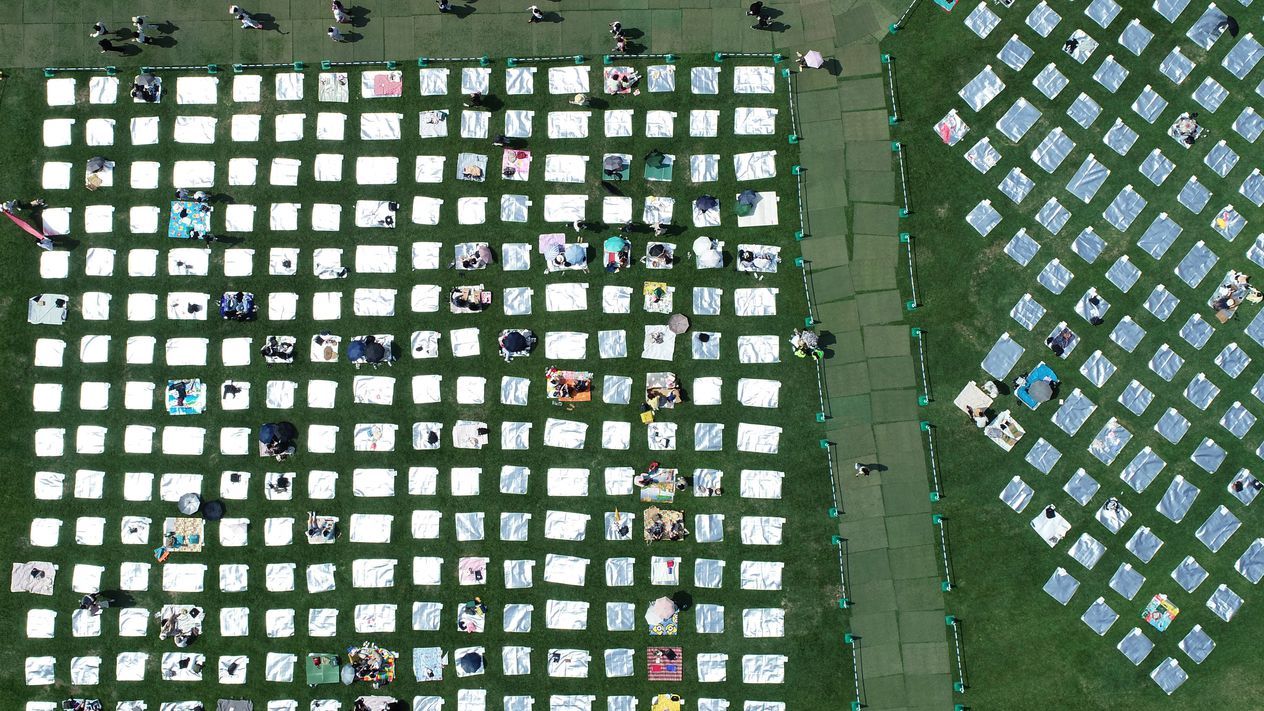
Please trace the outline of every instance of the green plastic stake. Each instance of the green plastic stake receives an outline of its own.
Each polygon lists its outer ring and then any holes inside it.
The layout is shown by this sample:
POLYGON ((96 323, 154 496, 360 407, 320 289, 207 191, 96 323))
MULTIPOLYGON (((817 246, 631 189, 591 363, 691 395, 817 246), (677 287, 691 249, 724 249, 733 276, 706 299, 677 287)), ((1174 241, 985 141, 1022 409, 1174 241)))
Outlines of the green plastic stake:
POLYGON ((819 448, 824 449, 829 449, 830 443, 828 439, 819 439, 818 444, 819 448))
POLYGON ((795 257, 794 262, 795 266, 801 268, 805 265, 805 260, 801 257, 795 257))
POLYGON ((573 59, 575 64, 577 65, 581 64, 585 61, 585 57, 582 55, 575 55, 573 59))
POLYGON ((812 327, 816 322, 813 317, 807 315, 804 320, 805 327, 812 327))
POLYGON ((788 134, 788 142, 791 144, 798 144, 800 141, 800 137, 796 134, 788 134))
POLYGON ((839 513, 838 508, 832 507, 827 510, 829 518, 838 518, 839 513))
POLYGON ((917 399, 918 405, 924 407, 929 404, 929 398, 925 395, 919 395, 917 399))
POLYGON ((484 54, 479 60, 480 66, 489 66, 491 62, 489 55, 484 54))
POLYGON ((888 53, 883 53, 881 56, 881 64, 889 64, 894 60, 893 56, 888 53))
POLYGON ((815 415, 815 421, 819 423, 824 423, 827 419, 826 413, 818 411, 815 415))
POLYGON ((781 71, 781 78, 789 78, 792 74, 791 70, 787 68, 783 68, 781 71))
POLYGON ((941 581, 941 592, 948 592, 952 590, 952 586, 951 582, 947 581, 941 581))
POLYGON ((898 213, 900 218, 907 218, 911 214, 909 210, 905 208, 900 208, 898 213))
MULTIPOLYGON (((55 71, 51 68, 46 68, 43 70, 45 78, 51 78, 55 76, 55 71)), ((142 73, 144 73, 143 70, 142 68, 142 73)))
POLYGON ((900 243, 904 244, 908 244, 911 239, 910 233, 906 232, 899 232, 899 239, 900 243))
POLYGON ((293 69, 297 72, 302 72, 305 68, 305 63, 301 61, 295 61, 293 64, 293 69))
POLYGON ((931 429, 931 423, 928 421, 919 421, 919 427, 921 431, 926 432, 931 429))
POLYGON ((806 236, 803 230, 796 230, 794 233, 794 237, 796 241, 802 241, 806 236))
POLYGON ((897 115, 888 115, 888 125, 895 125, 899 123, 899 119, 897 115))
POLYGON ((115 76, 117 73, 117 67, 112 65, 105 68, 105 72, 107 76, 115 76))
POLYGON ((943 515, 937 513, 932 515, 932 523, 936 525, 942 525, 943 515))
POLYGON ((851 701, 850 707, 852 711, 861 711, 862 705, 859 700, 851 701))
POLYGON ((964 693, 965 689, 963 682, 954 682, 953 687, 954 691, 958 693, 964 693))
POLYGON ((964 704, 954 704, 953 711, 965 711, 966 708, 964 704))
POLYGON ((899 30, 898 24, 893 23, 889 25, 889 30, 890 34, 896 34, 899 30))
POLYGON ((603 60, 602 58, 603 65, 609 65, 613 64, 613 59, 611 55, 607 54, 603 56, 603 60))
POLYGON ((518 60, 512 57, 508 57, 506 61, 508 67, 514 67, 518 66, 518 60))
POLYGON ((938 491, 931 491, 929 495, 930 502, 936 502, 940 501, 941 496, 938 491))
POLYGON ((328 70, 332 69, 332 62, 329 60, 321 60, 321 70, 328 70))
POLYGON ((901 143, 898 141, 892 141, 890 144, 891 152, 899 152, 902 147, 901 143))
POLYGON ((836 545, 840 545, 842 542, 842 537, 838 535, 832 535, 831 538, 831 544, 836 545))
POLYGON ((774 54, 772 59, 775 64, 784 61, 784 56, 779 53, 774 54))
POLYGON ((849 632, 844 634, 844 642, 847 644, 853 644, 856 638, 849 632))
POLYGON ((419 57, 417 61, 417 67, 428 67, 428 59, 424 57, 419 57))
POLYGON ((920 337, 922 334, 922 329, 918 327, 911 327, 910 332, 912 337, 920 337))
POLYGON ((678 59, 677 55, 671 54, 667 54, 663 59, 668 63, 675 63, 678 59))
POLYGON ((954 626, 956 623, 956 617, 953 615, 945 615, 945 622, 947 626, 954 626))
POLYGON ((716 52, 715 54, 714 52, 714 61, 719 62, 723 61, 724 55, 724 54, 720 52, 716 52))
POLYGON ((838 604, 839 608, 844 609, 848 609, 850 601, 845 597, 839 599, 838 604))
POLYGON ((386 68, 389 70, 396 70, 398 66, 396 60, 388 60, 386 63, 386 68))
POLYGON ((906 310, 910 311, 914 311, 919 306, 915 300, 910 299, 905 301, 905 306, 906 310))
POLYGON ((793 164, 791 167, 791 171, 792 175, 800 175, 803 171, 802 165, 797 164, 793 164))
POLYGON ((234 74, 243 73, 245 68, 243 64, 237 63, 232 66, 234 74))
POLYGON ((212 75, 217 74, 219 70, 219 68, 217 64, 212 63, 207 65, 207 72, 212 75))
MULTIPOLYGON (((148 74, 152 73, 152 68, 147 66, 143 66, 139 69, 141 74, 148 74)), ((45 71, 51 71, 50 69, 45 71)))

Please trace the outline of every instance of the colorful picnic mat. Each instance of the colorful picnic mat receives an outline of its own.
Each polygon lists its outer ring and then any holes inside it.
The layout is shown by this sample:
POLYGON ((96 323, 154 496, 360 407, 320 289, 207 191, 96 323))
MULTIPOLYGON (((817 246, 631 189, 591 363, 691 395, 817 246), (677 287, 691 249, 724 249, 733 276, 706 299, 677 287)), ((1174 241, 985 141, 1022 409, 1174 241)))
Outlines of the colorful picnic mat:
POLYGON ((207 234, 210 230, 210 211, 201 209, 205 207, 197 202, 189 201, 172 201, 168 232, 168 238, 188 239, 192 237, 191 233, 195 230, 201 234, 207 234))
POLYGON ((683 669, 684 663, 682 647, 652 647, 647 649, 647 659, 648 679, 652 681, 681 681, 683 677, 683 669))
POLYGON ((1151 600, 1142 613, 1141 617, 1157 630, 1161 632, 1167 629, 1180 611, 1164 594, 1156 594, 1151 600))

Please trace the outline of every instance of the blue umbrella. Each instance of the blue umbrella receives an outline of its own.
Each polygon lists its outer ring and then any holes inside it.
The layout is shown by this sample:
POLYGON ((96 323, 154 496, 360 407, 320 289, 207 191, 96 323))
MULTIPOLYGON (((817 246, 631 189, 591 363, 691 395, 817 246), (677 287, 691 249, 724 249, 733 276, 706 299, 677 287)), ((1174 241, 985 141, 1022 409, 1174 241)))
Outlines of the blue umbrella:
POLYGON ((359 360, 364 357, 365 351, 365 345, 363 341, 359 340, 353 340, 349 342, 346 353, 349 360, 353 362, 359 360))
POLYGON ((568 244, 565 249, 565 258, 568 264, 581 264, 586 262, 586 248, 580 244, 568 244))

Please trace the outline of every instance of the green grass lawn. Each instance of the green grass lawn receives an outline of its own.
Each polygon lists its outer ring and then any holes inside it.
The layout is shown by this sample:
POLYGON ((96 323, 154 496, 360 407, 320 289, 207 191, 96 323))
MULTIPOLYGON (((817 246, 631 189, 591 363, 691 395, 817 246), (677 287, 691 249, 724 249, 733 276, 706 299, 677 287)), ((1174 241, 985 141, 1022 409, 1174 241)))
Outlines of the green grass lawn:
POLYGON ((1248 304, 1231 322, 1219 326, 1206 302, 1228 268, 1259 276, 1246 254, 1264 214, 1237 191, 1253 164, 1253 146, 1230 127, 1244 106, 1257 105, 1258 69, 1239 82, 1219 64, 1236 41, 1225 35, 1207 53, 1184 36, 1203 9, 1192 5, 1171 25, 1147 6, 1126 8, 1105 30, 1084 15, 1086 3, 1050 3, 1063 19, 1046 39, 1023 24, 1031 7, 1000 8, 1001 24, 983 41, 962 24, 973 7, 962 3, 950 15, 927 3, 883 48, 895 57, 902 120, 896 136, 907 149, 913 214, 903 225, 915 237, 920 305, 912 320, 926 331, 933 400, 925 415, 934 422, 955 588, 948 599, 963 623, 968 690, 962 700, 973 708, 1151 708, 1167 699, 1147 675, 1164 657, 1175 657, 1191 677, 1172 700, 1201 707, 1250 708, 1258 683, 1247 673, 1259 591, 1233 569, 1235 560, 1260 533, 1261 513, 1234 500, 1225 488, 1239 468, 1258 469, 1258 426, 1239 441, 1217 423, 1234 400, 1259 413, 1261 404, 1249 391, 1261 372, 1259 345, 1243 332, 1259 308, 1248 304), (1008 455, 985 439, 951 402, 966 381, 987 378, 978 365, 1005 330, 1028 349, 1009 379, 1045 360, 1062 378, 1062 398, 1079 387, 1098 407, 1073 439, 1051 422, 1057 401, 1032 412, 1008 394, 997 401, 995 410, 1011 409, 1028 434, 1008 455), (1195 529, 1221 503, 1242 520, 1242 528, 1215 555, 1194 538, 1195 529), (1088 206, 1062 187, 1090 152, 1113 171, 1088 206), (1143 445, 1152 448, 1168 465, 1144 493, 1137 494, 1117 477, 1143 445), (1134 437, 1112 465, 1104 465, 1088 453, 1088 444, 1111 416, 1118 417, 1134 437), (1185 230, 1158 261, 1137 247, 1136 240, 1160 211, 1167 211, 1185 230), (1174 524, 1154 509, 1176 473, 1202 489, 1182 524, 1174 524), (1063 127, 1077 145, 1052 176, 1027 157, 1055 125, 1063 127), (1008 87, 977 114, 955 94, 989 63, 1008 87), (1219 254, 1219 261, 1197 288, 1187 287, 1172 270, 1198 239, 1219 254), (1032 101, 1044 114, 1016 145, 993 125, 1019 96, 1032 101), (1115 195, 1129 183, 1149 202, 1123 234, 1100 217, 1115 195), (1067 539, 1051 550, 1029 529, 1029 520, 1050 502, 1074 525, 1067 539), (1141 610, 1155 593, 1168 594, 1182 611, 1167 633, 1156 633, 1139 618, 1141 610), (1209 134, 1187 152, 1164 133, 1181 111, 1197 111, 1209 134), (1196 666, 1176 645, 1195 624, 1201 624, 1218 645, 1206 661, 1196 666), (1103 542, 1108 552, 1091 572, 1067 556, 1067 548, 1083 531, 1103 542), (1069 359, 1059 360, 1042 344, 1046 334, 1064 318, 1082 339, 1069 359), (1149 657, 1135 668, 1113 646, 1136 625, 1156 644, 1149 657), (1206 599, 1223 582, 1247 601, 1230 624, 1205 608, 1206 599), (1145 565, 1123 547, 1139 525, 1149 526, 1167 544, 1145 565), (1072 309, 1088 287, 1094 287, 1112 304, 1102 326, 1091 326, 1072 309), (1134 515, 1117 536, 1093 520, 1093 515, 1108 496, 1116 496, 1134 515), (1163 342, 1185 357, 1185 365, 1169 384, 1150 371, 1146 363, 1163 342), (1236 206, 1250 224, 1232 243, 1209 228, 1213 217, 1227 202, 1236 206), (1078 618, 1099 595, 1121 616, 1101 639, 1078 618), (1059 565, 1082 584, 1065 609, 1040 590, 1059 565), (1204 413, 1184 399, 1184 386, 1200 371, 1220 387, 1220 394, 1204 413), (963 154, 986 134, 1004 158, 984 176, 963 160, 963 154), (1066 290, 1056 296, 1036 283, 1036 275, 1055 256, 1076 275, 1066 290), (1179 88, 1157 70, 1160 62, 1175 45, 1198 66, 1179 88), (1083 66, 1061 52, 1062 41, 1079 27, 1103 44, 1083 66), (965 215, 984 197, 1004 216, 999 226, 984 238, 965 223, 965 215), (1228 452, 1221 469, 1210 475, 1188 460, 1202 438, 1211 437, 1228 452), (943 146, 932 127, 953 107, 972 129, 956 147, 943 146), (1172 445, 1152 428, 1168 406, 1177 408, 1193 425, 1181 441, 1172 445), (1154 401, 1141 417, 1130 413, 1115 400, 1133 377, 1154 392, 1154 401), (1211 574, 1192 594, 1182 590, 1168 574, 1188 554, 1211 574), (1107 587, 1114 571, 1128 561, 1147 579, 1131 602, 1107 587), (1176 194, 1192 174, 1215 194, 1198 216, 1177 203, 1176 194), (1027 291, 1049 311, 1031 333, 1009 317, 1009 311, 1027 291), (1103 487, 1083 508, 1060 489, 1081 466, 1103 487), (1129 106, 1147 84, 1170 102, 1154 124, 1145 123, 1129 106), (1137 171, 1141 160, 1156 146, 1177 166, 1159 188, 1137 171), (1209 149, 1221 138, 1243 157, 1225 179, 1202 163, 1209 149), (1012 511, 996 497, 1015 474, 1037 492, 1022 515, 1012 511), (1063 456, 1047 476, 1022 461, 1039 436, 1054 444, 1063 456), (1035 213, 1054 196, 1074 215, 1056 237, 1035 222, 1035 213), (1234 380, 1212 361, 1229 342, 1237 342, 1255 360, 1234 380), (1017 165, 1037 186, 1018 206, 997 191, 998 183, 1017 165), (1023 70, 1016 73, 994 56, 1014 33, 1036 52, 1023 70), (1099 348, 1119 369, 1099 390, 1077 370, 1099 348), (1229 89, 1229 97, 1215 113, 1200 107, 1190 95, 1208 75, 1229 89), (1064 111, 1082 90, 1104 109, 1087 131, 1067 118, 1064 111), (1115 40, 1134 16, 1156 36, 1138 58, 1115 40), (1126 294, 1107 281, 1104 273, 1124 254, 1144 273, 1126 294), (1114 95, 1091 78, 1109 53, 1131 72, 1114 95), (1123 158, 1101 140, 1117 116, 1141 136, 1123 158), (1002 251, 1021 227, 1043 246, 1025 268, 1002 251), (1048 101, 1030 82, 1051 61, 1070 81, 1056 98, 1048 101), (1092 265, 1072 253, 1070 243, 1090 225, 1108 246, 1092 265), (1131 355, 1108 338, 1125 313, 1147 331, 1131 355), (1160 282, 1181 300, 1165 323, 1141 305, 1160 282), (1216 327, 1208 343, 1196 350, 1177 333, 1195 312, 1216 327))
MULTIPOLYGON (((7 196, 45 196, 52 206, 73 209, 68 280, 41 280, 38 253, 15 228, 0 273, 10 286, 4 304, 11 317, 11 335, 0 346, 13 366, 0 384, 15 423, 3 435, 12 470, 11 493, 4 502, 13 561, 47 560, 61 565, 54 598, 6 595, 0 619, 16 636, 2 659, 13 672, 3 685, 16 700, 58 701, 70 695, 148 701, 247 699, 340 699, 346 709, 365 686, 308 688, 301 682, 304 653, 343 650, 368 638, 402 653, 399 683, 382 691, 404 698, 437 694, 453 705, 461 688, 486 688, 492 708, 507 694, 532 696, 541 708, 552 694, 578 694, 632 695, 645 705, 656 692, 680 693, 690 704, 700 697, 786 701, 792 708, 838 695, 843 660, 830 613, 838 586, 827 516, 829 491, 811 420, 818 406, 812 365, 792 357, 783 340, 807 311, 792 233, 798 226, 786 83, 779 78, 775 95, 734 95, 726 61, 719 96, 695 96, 689 92, 689 67, 712 59, 690 56, 678 63, 676 92, 612 98, 599 94, 599 61, 593 69, 595 103, 587 140, 548 140, 547 111, 572 109, 565 96, 550 96, 542 66, 530 96, 505 96, 503 67, 492 68, 491 134, 498 133, 504 108, 535 110, 532 179, 509 183, 496 176, 500 152, 485 140, 459 139, 459 68, 454 67, 447 97, 418 97, 416 68, 404 70, 404 98, 360 100, 357 68, 351 68, 351 104, 317 103, 316 69, 307 70, 304 101, 275 102, 267 70, 262 103, 231 103, 231 75, 221 75, 218 106, 177 106, 171 72, 162 104, 89 105, 81 73, 76 106, 47 108, 42 77, 26 73, 5 80, 0 101, 6 133, 7 196), (75 563, 104 565, 103 588, 114 589, 122 561, 152 561, 151 547, 118 545, 120 515, 149 516, 156 527, 175 510, 171 503, 123 501, 123 474, 131 471, 203 473, 203 495, 217 499, 221 471, 252 472, 250 499, 228 502, 228 516, 252 519, 248 548, 220 548, 215 524, 208 524, 208 550, 172 560, 208 564, 205 593, 164 594, 155 562, 148 591, 131 593, 135 605, 152 611, 167 603, 197 604, 209 610, 205 636, 190 650, 208 655, 205 680, 194 683, 162 682, 157 663, 172 641, 158 641, 153 622, 144 638, 120 638, 110 610, 101 637, 73 638, 69 620, 79 596, 69 590, 75 563), (658 195, 676 198, 673 234, 681 258, 673 270, 544 274, 538 253, 529 272, 412 271, 408 253, 414 241, 439 241, 444 264, 459 241, 532 242, 541 233, 570 230, 541 218, 545 193, 587 194, 588 241, 596 248, 613 230, 598 223, 603 189, 595 176, 607 150, 635 155, 631 181, 619 185, 639 217, 643 197, 658 195), (642 513, 635 498, 605 496, 601 475, 607 466, 643 467, 652 459, 680 469, 711 468, 725 471, 723 497, 681 501, 686 514, 723 513, 725 534, 722 543, 605 542, 599 521, 609 509, 642 513), (216 188, 225 201, 257 205, 254 230, 213 246, 208 277, 171 277, 165 270, 165 250, 181 246, 164 235, 174 160, 216 160, 216 188), (682 683, 647 682, 643 649, 658 642, 643 632, 606 632, 604 602, 633 601, 640 616, 650 600, 677 589, 649 586, 649 560, 654 554, 683 556, 682 586, 699 602, 726 606, 724 634, 698 635, 688 612, 673 643, 684 647, 688 667, 682 683), (305 356, 311 335, 327 330, 345 338, 387 332, 403 344, 416 329, 444 332, 438 360, 413 360, 405 347, 397 363, 370 373, 397 378, 393 406, 352 404, 351 365, 310 363, 305 356), (671 363, 638 359, 643 326, 666 320, 640 308, 640 284, 660 276, 676 288, 676 310, 691 315, 691 287, 716 286, 725 290, 723 315, 693 317, 694 328, 723 333, 719 361, 694 361, 683 338, 671 363), (588 361, 560 363, 596 372, 595 400, 567 412, 544 399, 544 346, 528 358, 506 363, 495 355, 495 334, 508 327, 589 332, 588 361), (660 416, 681 426, 677 451, 649 451, 637 407, 645 372, 672 369, 686 386, 704 374, 723 376, 723 406, 683 405, 660 416), (251 323, 124 319, 128 294, 167 291, 253 291, 260 300, 260 319, 251 323), (225 413, 214 395, 204 415, 183 418, 122 408, 124 383, 200 377, 214 393, 227 378, 252 384, 250 410, 225 413), (300 453, 288 463, 217 454, 218 430, 277 421, 340 426, 335 454, 300 453), (263 519, 290 516, 301 523, 309 509, 347 521, 352 513, 394 514, 392 544, 351 544, 345 534, 334 546, 307 546, 299 529, 292 547, 264 547, 263 519), (417 685, 411 672, 412 647, 440 646, 447 652, 470 644, 488 648, 487 675, 417 685), (483 314, 411 313, 408 296, 414 284, 458 285, 479 282, 496 292, 493 307, 483 314), (312 275, 312 249, 341 246, 344 265, 353 267, 356 244, 398 246, 397 272, 327 281, 312 275), (257 351, 269 334, 297 336, 299 356, 292 365, 265 365, 256 351, 248 367, 223 368, 217 345, 222 338, 250 336, 257 351), (732 208, 734 194, 746 187, 778 191, 780 226, 739 230, 732 208), (782 245, 782 269, 758 283, 730 267, 739 242, 782 245), (73 312, 64 327, 30 326, 21 318, 26 297, 46 291, 71 294, 73 312), (588 649, 595 657, 588 680, 552 679, 545 675, 545 652, 555 646, 588 649), (788 654, 785 684, 757 687, 741 683, 741 654, 788 654), (784 590, 758 593, 737 588, 742 560, 784 560, 784 590), (585 632, 547 630, 542 616, 548 599, 583 600, 592 604, 585 632), (741 469, 776 469, 787 473, 781 501, 746 499, 737 495, 741 469), (761 606, 788 610, 785 638, 744 639, 740 610, 761 606), (361 466, 399 470, 395 498, 353 498, 350 473, 361 466), (395 587, 369 590, 351 587, 351 562, 357 558, 397 558, 395 587), (583 589, 544 583, 543 559, 550 552, 591 559, 583 589), (738 453, 735 444, 740 421, 784 426, 778 455, 738 453), (548 467, 589 467, 591 496, 572 500, 546 497, 548 467), (541 523, 550 509, 587 513, 593 518, 583 542, 547 541, 541 523), (165 337, 210 338, 207 367, 166 367, 161 353, 165 337), (356 199, 396 200, 403 206, 397 230, 354 228, 356 199), (777 177, 739 185, 731 165, 734 152, 776 149, 777 177), (576 451, 542 447, 544 422, 554 416, 589 424, 587 447, 576 451), (545 153, 579 153, 590 157, 584 185, 544 183, 545 153), (779 289, 776 317, 735 317, 732 291, 754 285, 779 289), (760 411, 737 404, 737 380, 744 377, 781 380, 780 408, 760 411), (753 548, 739 541, 741 516, 785 516, 783 544, 753 548), (395 634, 356 634, 351 611, 360 603, 398 604, 395 634), (354 452, 351 429, 362 421, 399 424, 395 452, 354 452), (589 283, 587 312, 553 313, 543 307, 546 284, 573 281, 589 283), (394 318, 353 317, 350 297, 356 288, 397 288, 394 318), (207 427, 205 456, 163 456, 162 426, 207 427), (401 141, 360 141, 358 113, 393 110, 404 115, 401 141), (400 178, 396 185, 357 186, 355 156, 399 156, 400 178), (770 333, 782 339, 780 364, 738 364, 737 337, 770 333), (778 106, 775 135, 733 136, 734 107, 778 106), (700 233, 726 241, 729 268, 697 271, 684 255, 700 233), (210 145, 176 144, 172 124, 179 115, 217 116, 216 141, 210 145), (455 606, 478 594, 493 610, 485 634, 468 636, 455 630, 455 606), (118 163, 114 186, 91 193, 79 187, 83 163, 98 153, 118 163), (449 431, 460 418, 490 423, 492 444, 481 450, 454 449, 449 431), (484 184, 454 180, 455 155, 466 150, 491 154, 492 174, 484 184), (705 231, 692 227, 689 203, 704 192, 721 197, 723 226, 705 231), (270 650, 300 655, 295 684, 266 683, 262 661, 270 650), (68 341, 66 364, 60 369, 32 368, 33 343, 40 336, 68 341), (607 106, 637 109, 634 138, 605 139, 601 111, 607 106), (145 682, 115 683, 114 656, 126 650, 150 653, 145 682), (33 501, 31 483, 35 470, 67 473, 67 497, 59 501, 33 501), (336 590, 309 596, 303 588, 303 567, 319 561, 338 564, 336 590), (52 116, 77 119, 73 145, 40 149, 41 121, 52 116), (419 589, 411 584, 411 556, 443 556, 443 586, 419 589), (262 573, 269 562, 296 562, 298 593, 267 593, 262 573), (678 156, 672 182, 645 182, 640 157, 656 148, 678 156), (26 531, 32 516, 66 520, 57 548, 30 547, 26 531), (604 648, 637 649, 634 677, 606 679, 599 661, 604 648), (35 459, 31 433, 50 426, 68 428, 65 456, 35 459), (55 655, 56 685, 30 688, 22 683, 24 657, 55 655), (154 455, 123 454, 123 430, 129 423, 159 427, 154 455), (486 511, 486 540, 456 544, 451 517, 465 511, 486 511), (251 656, 245 686, 220 686, 213 672, 220 654, 251 656), (411 540, 408 521, 415 509, 438 509, 444 516, 440 540, 411 540), (707 591, 691 585, 694 558, 727 560, 723 588, 707 591), (507 559, 536 560, 534 587, 504 591, 500 564, 507 559), (298 471, 295 498, 285 502, 265 500, 261 480, 269 471, 298 471), (481 494, 471 499, 448 496, 451 467, 482 467, 481 494), (528 542, 500 543, 497 522, 499 512, 533 513, 528 542), (504 677, 497 650, 507 644, 533 647, 531 675, 504 677), (444 375, 441 404, 411 405, 409 380, 424 373, 444 375), (74 428, 85 423, 109 427, 105 455, 75 454, 74 428), (497 395, 501 375, 532 377, 529 407, 502 406, 497 395), (306 497, 306 472, 318 469, 340 473, 336 500, 313 502, 306 497), (689 443, 695 421, 724 424, 724 451, 695 453, 689 443), (728 682, 699 684, 694 654, 728 652, 728 682), (440 632, 412 632, 409 623, 414 600, 445 604, 440 632), (79 364, 76 345, 86 333, 113 336, 108 364, 79 364), (602 315, 599 289, 610 283, 635 288, 631 314, 602 315), (501 465, 529 466, 533 475, 527 497, 500 494, 497 485, 501 465), (535 605, 532 633, 505 634, 499 611, 507 602, 535 605), (337 637, 308 639, 305 619, 308 608, 339 608, 337 637), (453 359, 446 342, 448 330, 478 326, 482 356, 453 359), (303 383, 312 378, 338 381, 337 409, 308 409, 303 383), (409 497, 405 478, 410 466, 439 467, 438 496, 409 497), (98 290, 114 296, 110 321, 84 321, 78 312, 79 294, 98 290), (76 689, 69 684, 70 658, 102 656, 100 685, 76 689), (447 155, 443 183, 416 185, 410 175, 415 155, 447 155), (414 452, 408 439, 415 421, 445 422, 442 449, 414 452), (602 405, 600 380, 607 374, 633 377, 633 405, 602 405), (161 142, 153 146, 131 146, 126 127, 133 116, 160 116, 161 142), (603 561, 616 555, 636 558, 634 587, 605 587, 603 561), (317 112, 347 112, 347 140, 338 143, 314 140, 317 112), (30 402, 33 383, 62 383, 65 389, 60 413, 34 413, 30 402), (58 610, 54 639, 26 640, 26 611, 32 607, 58 610), (448 139, 418 139, 418 110, 451 109, 448 139), (89 501, 71 496, 73 471, 105 470, 104 498, 89 501), (689 183, 689 154, 720 153, 720 181, 700 185, 689 183), (633 422, 632 444, 626 452, 600 449, 601 423, 607 420, 633 422), (266 209, 273 202, 302 202, 298 231, 271 232, 266 209), (131 190, 127 165, 142 159, 162 162, 159 190, 131 190), (159 341, 153 365, 127 365, 122 344, 133 335, 153 335, 159 341), (41 191, 40 170, 49 159, 73 162, 71 190, 41 191), (158 277, 127 277, 127 250, 141 247, 160 250, 158 277), (263 634, 266 609, 296 609, 296 636, 271 640, 263 634), (159 234, 130 234, 126 214, 136 204, 162 207, 159 234), (74 520, 82 515, 106 517, 105 546, 75 545, 74 520), (230 157, 259 158, 258 185, 230 188, 225 171, 230 157), (267 252, 278 245, 301 249, 297 276, 268 276, 267 252), (596 331, 626 329, 629 359, 598 360, 596 331), (222 638, 216 609, 250 607, 249 637, 222 638), (230 562, 250 565, 248 593, 220 593, 217 566, 230 562), (530 450, 501 451, 498 422, 532 422, 530 450), (486 586, 457 587, 457 558, 490 557, 486 586), (268 165, 274 156, 303 161, 298 187, 269 186, 268 165), (487 377, 486 405, 456 405, 456 379, 463 374, 487 377), (340 232, 312 232, 308 215, 314 202, 343 205, 340 232), (532 316, 504 316, 499 299, 506 286, 534 289, 532 316), (438 226, 412 225, 409 211, 414 194, 445 200, 438 226), (294 409, 269 410, 263 392, 270 379, 299 382, 294 409), (118 250, 113 277, 84 277, 85 253, 95 246, 118 250), (533 201, 526 224, 500 222, 498 195, 524 193, 533 201), (674 139, 646 139, 643 110, 677 111, 674 139), (252 277, 224 278, 223 251, 228 247, 255 249, 252 277), (274 114, 306 113, 304 141, 273 142, 274 114), (230 141, 230 116, 243 112, 263 115, 260 142, 230 141), (113 147, 85 146, 84 120, 109 116, 117 121, 113 147), (688 109, 719 110, 719 138, 689 138, 688 109), (79 411, 78 383, 110 382, 109 410, 79 411), (487 224, 457 225, 457 198, 489 195, 487 224), (311 164, 318 153, 345 154, 342 182, 315 182, 311 164), (341 319, 331 322, 311 319, 312 293, 342 291, 341 319), (299 293, 296 320, 269 322, 267 292, 299 293), (84 234, 83 208, 101 204, 115 205, 112 232, 84 234)), ((636 255, 643 254, 648 231, 631 235, 636 255)), ((222 202, 211 224, 223 230, 222 202)))

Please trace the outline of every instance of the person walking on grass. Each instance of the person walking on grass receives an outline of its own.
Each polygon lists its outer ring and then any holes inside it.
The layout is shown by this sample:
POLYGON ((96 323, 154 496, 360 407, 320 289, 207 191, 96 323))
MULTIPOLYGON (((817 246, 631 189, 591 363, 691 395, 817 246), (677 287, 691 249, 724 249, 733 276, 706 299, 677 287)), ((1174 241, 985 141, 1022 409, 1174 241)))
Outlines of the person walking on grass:
POLYGON ((330 26, 327 30, 327 34, 332 41, 341 43, 346 42, 346 38, 336 26, 330 26))
POLYGON ((610 32, 612 37, 619 37, 622 33, 622 26, 620 21, 615 21, 610 23, 610 32))
POLYGON ((451 3, 447 0, 436 0, 439 12, 444 13, 451 11, 451 3))
POLYGON ((94 38, 102 37, 108 34, 108 30, 103 22, 98 21, 93 27, 93 30, 89 37, 94 38))
POLYGON ((615 44, 614 51, 617 53, 626 53, 628 50, 628 42, 625 36, 621 35, 617 35, 615 38, 615 44))
POLYGON ((346 24, 351 22, 352 18, 340 0, 333 0, 331 4, 331 9, 335 22, 341 24, 346 24))
POLYGON ((769 18, 763 14, 759 14, 756 19, 756 23, 752 25, 752 29, 761 30, 766 30, 771 28, 772 24, 769 18))
POLYGON ((866 465, 858 462, 854 464, 855 468, 855 477, 862 477, 860 476, 868 477, 871 473, 871 469, 866 465))
POLYGON ((533 5, 528 8, 530 15, 528 22, 529 24, 538 23, 544 19, 544 14, 537 5, 533 5))
POLYGON ((131 18, 136 31, 134 39, 135 43, 148 45, 153 43, 153 38, 148 36, 146 32, 148 28, 147 18, 144 16, 138 16, 131 18))
POLYGON ((233 17, 241 23, 241 29, 263 29, 263 25, 252 17, 249 13, 245 12, 240 6, 234 4, 230 5, 229 12, 233 17))

